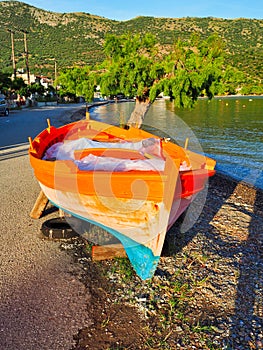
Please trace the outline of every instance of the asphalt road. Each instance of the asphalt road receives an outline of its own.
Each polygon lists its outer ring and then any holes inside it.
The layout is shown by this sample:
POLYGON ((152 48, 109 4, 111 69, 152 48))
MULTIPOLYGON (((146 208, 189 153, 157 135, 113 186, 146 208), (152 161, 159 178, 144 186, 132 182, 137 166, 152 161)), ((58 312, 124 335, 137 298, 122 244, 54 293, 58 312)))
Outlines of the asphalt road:
POLYGON ((50 106, 43 107, 37 108, 27 108, 20 110, 12 110, 8 117, 0 116, 0 147, 8 147, 6 146, 28 143, 28 137, 30 136, 33 138, 42 130, 47 127, 47 119, 50 119, 52 125, 57 126, 63 125, 64 120, 68 120, 74 111, 83 107, 83 104, 64 104, 66 105, 50 106))
POLYGON ((50 216, 35 220, 31 219, 29 215, 40 189, 30 166, 27 152, 29 135, 33 137, 46 126, 46 118, 50 118, 53 125, 59 125, 76 109, 83 107, 80 105, 71 106, 48 107, 11 112, 9 117, 0 117, 0 181, 1 191, 0 214, 0 349, 7 350, 69 350, 74 343, 73 337, 79 329, 89 324, 87 308, 89 297, 85 288, 78 278, 81 272, 78 266, 66 252, 60 249, 60 243, 41 239, 40 230, 42 222, 50 218, 50 216))

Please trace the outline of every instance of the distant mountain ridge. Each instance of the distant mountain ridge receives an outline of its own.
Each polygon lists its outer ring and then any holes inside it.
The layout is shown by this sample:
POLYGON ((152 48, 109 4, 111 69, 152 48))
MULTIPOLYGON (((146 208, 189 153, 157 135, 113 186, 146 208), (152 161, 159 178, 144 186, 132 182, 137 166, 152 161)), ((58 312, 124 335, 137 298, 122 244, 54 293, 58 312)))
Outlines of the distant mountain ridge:
POLYGON ((263 20, 253 19, 226 19, 209 17, 205 18, 159 18, 142 16, 126 21, 117 21, 82 12, 72 13, 56 13, 37 8, 18 1, 0 1, 0 40, 1 44, 0 71, 12 71, 10 31, 8 29, 14 31, 15 56, 18 69, 25 68, 24 41, 24 31, 26 32, 28 46, 30 71, 36 74, 55 75, 54 60, 58 70, 76 65, 80 66, 93 64, 103 60, 103 44, 106 33, 118 34, 131 33, 143 33, 150 32, 156 36, 160 44, 161 49, 171 45, 179 37, 183 39, 189 37, 193 32, 198 33, 204 38, 216 32, 225 41, 226 62, 246 73, 251 80, 258 82, 263 78, 263 20))

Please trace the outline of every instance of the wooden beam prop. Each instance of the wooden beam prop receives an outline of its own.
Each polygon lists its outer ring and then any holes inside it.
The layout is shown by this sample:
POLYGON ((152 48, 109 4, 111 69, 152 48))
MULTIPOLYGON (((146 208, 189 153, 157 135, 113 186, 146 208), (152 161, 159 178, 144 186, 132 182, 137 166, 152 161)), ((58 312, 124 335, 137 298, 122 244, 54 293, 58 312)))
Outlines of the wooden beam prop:
POLYGON ((94 261, 98 261, 103 260, 116 258, 127 257, 124 247, 120 244, 109 244, 111 245, 96 246, 92 246, 92 253, 91 251, 92 258, 94 261))
MULTIPOLYGON (((65 217, 65 213, 60 207, 59 209, 59 217, 61 218, 65 217)), ((68 214, 67 216, 69 216, 68 214)))
POLYGON ((39 219, 44 211, 49 200, 48 199, 45 195, 43 191, 41 190, 36 201, 32 210, 30 214, 30 217, 34 219, 39 219))

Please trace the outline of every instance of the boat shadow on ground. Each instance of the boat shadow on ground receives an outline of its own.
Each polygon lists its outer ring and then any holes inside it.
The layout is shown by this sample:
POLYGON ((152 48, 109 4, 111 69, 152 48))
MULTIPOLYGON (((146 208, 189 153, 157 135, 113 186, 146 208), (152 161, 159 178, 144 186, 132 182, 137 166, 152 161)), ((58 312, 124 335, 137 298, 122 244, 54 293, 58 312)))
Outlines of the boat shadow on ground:
MULTIPOLYGON (((262 341, 263 317, 263 302, 262 298, 263 282, 263 263, 262 259, 263 253, 263 234, 262 230, 263 218, 262 206, 263 200, 263 191, 247 186, 241 182, 237 182, 219 175, 217 175, 211 179, 205 205, 201 215, 191 229, 184 233, 180 229, 185 216, 182 216, 168 232, 166 238, 162 256, 174 256, 180 252, 200 234, 205 238, 198 247, 209 255, 211 259, 216 260, 211 264, 221 260, 228 265, 227 272, 218 271, 225 278, 221 284, 233 286, 233 279, 230 273, 236 273, 237 276, 235 280, 232 308, 223 313, 224 322, 227 327, 223 342, 228 349, 263 349, 262 341)), ((216 277, 216 288, 219 295, 221 287, 219 283, 220 279, 216 277)), ((221 298, 227 298, 227 291, 225 297, 223 289, 221 298)), ((213 275, 217 270, 211 270, 213 275)), ((230 303, 226 299, 224 303, 230 303)))

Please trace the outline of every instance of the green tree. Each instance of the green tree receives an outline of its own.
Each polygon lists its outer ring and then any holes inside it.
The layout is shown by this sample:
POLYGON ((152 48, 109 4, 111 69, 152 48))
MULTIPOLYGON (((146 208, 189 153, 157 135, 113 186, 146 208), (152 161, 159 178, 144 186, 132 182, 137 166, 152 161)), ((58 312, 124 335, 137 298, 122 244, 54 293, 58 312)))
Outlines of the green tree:
POLYGON ((263 95, 263 88, 261 83, 261 85, 254 83, 250 83, 252 84, 247 84, 243 86, 240 92, 243 94, 248 95, 263 95))
POLYGON ((34 83, 30 85, 29 88, 30 93, 36 94, 34 93, 36 93, 40 95, 44 94, 45 90, 45 88, 42 84, 38 83, 34 83))
POLYGON ((26 85, 23 79, 21 78, 14 78, 16 79, 12 80, 11 85, 11 89, 15 90, 16 91, 17 91, 22 88, 25 87, 26 87, 26 85))
POLYGON ((217 36, 210 37, 202 42, 199 37, 194 36, 187 42, 179 41, 175 44, 171 53, 166 54, 160 50, 156 40, 150 33, 143 36, 139 35, 124 35, 120 36, 110 35, 106 37, 104 51, 106 58, 102 65, 103 69, 98 72, 97 77, 103 95, 123 93, 127 96, 135 97, 136 101, 135 108, 127 124, 139 127, 141 126, 143 119, 151 104, 161 92, 173 99, 176 106, 186 108, 192 107, 197 100, 198 96, 204 93, 211 99, 216 91, 216 84, 221 78, 223 61, 222 54, 223 50, 222 43, 217 36))
POLYGON ((245 80, 245 77, 243 73, 237 69, 233 67, 229 66, 227 66, 222 75, 222 79, 218 83, 216 89, 216 94, 221 95, 235 95, 237 92, 239 88, 239 91, 241 87, 245 80))
POLYGON ((135 97, 136 101, 134 110, 128 122, 129 125, 140 127, 144 117, 150 106, 159 94, 163 93, 173 99, 176 106, 184 108, 189 108, 193 107, 199 96, 205 93, 210 99, 215 95, 217 85, 221 78, 223 61, 222 54, 223 50, 222 43, 217 36, 212 36, 202 42, 198 36, 194 36, 188 41, 178 41, 174 46, 171 52, 164 52, 157 43, 156 39, 152 34, 140 35, 107 35, 103 50, 106 58, 102 64, 92 69, 91 67, 79 68, 75 67, 60 74, 58 81, 60 88, 60 94, 70 93, 79 96, 83 96, 88 100, 92 100, 95 86, 100 86, 101 93, 106 96, 121 94, 131 97, 135 97))
POLYGON ((4 93, 6 94, 10 88, 11 86, 11 80, 8 73, 6 73, 0 72, 0 93, 4 93))
POLYGON ((56 84, 60 86, 59 89, 59 94, 63 96, 64 95, 71 94, 75 96, 83 96, 89 101, 93 99, 94 93, 94 79, 95 79, 90 67, 87 66, 83 68, 77 67, 71 68, 73 69, 68 69, 62 72, 57 80, 56 84))

